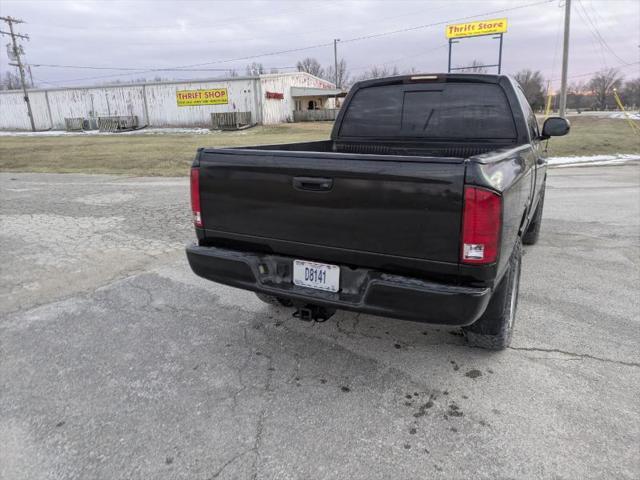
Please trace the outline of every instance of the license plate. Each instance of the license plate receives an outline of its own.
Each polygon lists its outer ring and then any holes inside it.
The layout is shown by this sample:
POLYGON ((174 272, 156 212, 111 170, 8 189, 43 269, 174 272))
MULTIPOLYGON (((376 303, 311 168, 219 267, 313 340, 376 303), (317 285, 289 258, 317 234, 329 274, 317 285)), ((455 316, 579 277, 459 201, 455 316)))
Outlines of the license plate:
POLYGON ((300 260, 294 260, 293 264, 294 268, 293 273, 293 283, 296 285, 333 292, 337 292, 339 289, 340 268, 338 266, 300 260))

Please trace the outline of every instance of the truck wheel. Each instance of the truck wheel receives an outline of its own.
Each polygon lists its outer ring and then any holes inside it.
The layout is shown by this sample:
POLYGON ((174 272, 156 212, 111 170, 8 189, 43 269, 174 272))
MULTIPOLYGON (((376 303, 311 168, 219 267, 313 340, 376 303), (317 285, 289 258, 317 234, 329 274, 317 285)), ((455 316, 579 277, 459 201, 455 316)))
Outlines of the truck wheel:
POLYGON ((276 306, 280 306, 289 307, 293 306, 293 304, 290 300, 256 292, 256 296, 262 301, 268 304, 276 306))
POLYGON ((484 314, 473 324, 462 329, 469 345, 492 350, 501 350, 506 348, 510 345, 513 331, 517 307, 521 266, 522 247, 518 240, 515 247, 513 254, 510 260, 508 270, 504 275, 494 293, 484 314))
POLYGON ((540 233, 543 210, 546 185, 542 189, 540 200, 535 211, 532 219, 522 239, 524 245, 532 245, 536 244, 539 238, 540 233))

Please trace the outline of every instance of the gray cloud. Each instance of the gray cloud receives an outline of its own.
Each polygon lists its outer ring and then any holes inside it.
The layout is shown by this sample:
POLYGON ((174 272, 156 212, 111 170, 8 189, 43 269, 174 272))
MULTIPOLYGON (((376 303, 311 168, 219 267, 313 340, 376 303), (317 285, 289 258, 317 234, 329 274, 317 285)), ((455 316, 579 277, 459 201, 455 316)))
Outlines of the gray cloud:
MULTIPOLYGON (((79 1, 58 1, 2 0, 1 14, 22 18, 28 22, 17 29, 32 36, 25 44, 26 60, 33 64, 81 65, 149 69, 208 63, 332 42, 333 38, 349 39, 477 14, 478 19, 488 18, 483 13, 532 3, 536 0, 502 1, 374 1, 256 1, 147 1, 143 0, 79 1)), ((578 75, 608 67, 620 67, 627 78, 640 75, 640 65, 625 66, 597 38, 596 28, 608 46, 627 63, 640 62, 640 2, 636 0, 574 0, 572 22, 570 75, 578 75)), ((491 16, 509 18, 509 32, 504 36, 504 72, 514 72, 524 68, 540 69, 547 78, 559 78, 561 58, 561 33, 563 6, 556 1, 491 16)), ((403 70, 413 67, 420 71, 446 71, 447 53, 444 26, 435 26, 366 40, 341 42, 338 52, 356 76, 373 65, 387 64, 403 70)), ((33 67, 35 81, 66 85, 101 83, 120 78, 153 77, 154 73, 135 74, 131 72, 33 67)), ((497 42, 488 38, 467 40, 454 47, 454 63, 464 65, 475 59, 494 64, 497 56, 497 42)), ((313 56, 326 66, 334 62, 332 45, 302 51, 255 58, 267 67, 291 67, 302 57, 313 56)), ((196 72, 157 72, 161 76, 171 78, 199 78, 221 76, 224 72, 200 71, 196 72)), ((203 68, 235 68, 240 74, 253 59, 207 65, 203 68)), ((2 48, 0 67, 4 73, 8 69, 6 53, 2 48)))

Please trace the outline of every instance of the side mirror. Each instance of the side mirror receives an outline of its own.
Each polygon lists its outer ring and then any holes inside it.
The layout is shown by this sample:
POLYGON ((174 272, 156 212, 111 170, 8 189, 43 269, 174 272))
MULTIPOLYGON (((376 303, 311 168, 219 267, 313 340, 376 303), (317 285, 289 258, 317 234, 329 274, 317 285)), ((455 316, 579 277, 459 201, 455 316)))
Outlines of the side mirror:
POLYGON ((560 117, 550 117, 544 122, 541 137, 541 139, 547 139, 553 136, 562 136, 567 134, 570 130, 570 124, 568 120, 564 118, 560 117))

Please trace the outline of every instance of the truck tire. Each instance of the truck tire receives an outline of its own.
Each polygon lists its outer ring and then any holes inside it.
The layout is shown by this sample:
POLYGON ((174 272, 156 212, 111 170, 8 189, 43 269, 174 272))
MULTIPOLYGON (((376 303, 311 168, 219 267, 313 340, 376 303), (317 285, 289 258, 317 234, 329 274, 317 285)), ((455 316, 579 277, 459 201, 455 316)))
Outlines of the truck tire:
POLYGON ((535 211, 532 219, 526 231, 523 236, 522 240, 524 245, 532 245, 536 244, 539 238, 540 233, 543 210, 546 185, 542 187, 541 197, 535 211))
POLYGON ((501 350, 506 348, 510 345, 516 316, 521 269, 522 248, 519 239, 514 249, 508 268, 495 291, 484 314, 472 325, 462 328, 469 345, 492 350, 501 350))
POLYGON ((289 307, 293 306, 292 302, 289 300, 261 293, 255 292, 256 296, 265 303, 276 306, 280 306, 289 307))

